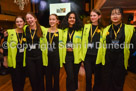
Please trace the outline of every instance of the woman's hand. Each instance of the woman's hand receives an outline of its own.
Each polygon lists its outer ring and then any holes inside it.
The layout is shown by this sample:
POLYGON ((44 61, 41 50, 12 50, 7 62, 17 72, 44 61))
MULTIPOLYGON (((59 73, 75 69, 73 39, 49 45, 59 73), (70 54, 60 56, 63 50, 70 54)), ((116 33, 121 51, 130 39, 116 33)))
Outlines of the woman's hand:
POLYGON ((81 66, 84 67, 84 63, 82 61, 81 66))
POLYGON ((4 32, 4 37, 7 37, 8 35, 7 31, 4 32))
POLYGON ((4 56, 4 60, 3 65, 4 67, 8 68, 7 56, 4 56))
POLYGON ((3 49, 1 47, 0 49, 0 53, 3 53, 3 49))
POLYGON ((67 48, 68 53, 69 52, 72 52, 74 50, 71 48, 67 48))

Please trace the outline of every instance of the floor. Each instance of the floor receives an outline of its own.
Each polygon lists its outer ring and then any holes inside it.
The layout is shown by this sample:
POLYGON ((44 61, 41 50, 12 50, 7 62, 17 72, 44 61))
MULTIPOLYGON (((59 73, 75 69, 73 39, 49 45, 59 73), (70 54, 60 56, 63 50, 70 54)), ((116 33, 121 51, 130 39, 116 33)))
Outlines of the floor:
MULTIPOLYGON (((128 71, 128 76, 127 74, 124 86, 124 91, 136 91, 136 85, 135 87, 136 83, 136 74, 129 72, 128 71)), ((7 75, 1 76, 0 74, 0 91, 13 91, 12 88, 11 79, 9 74, 7 75)), ((79 81, 78 85, 79 85, 78 87, 80 88, 76 91, 85 91, 85 72, 83 67, 80 67, 79 76, 79 81)), ((61 85, 60 91, 66 91, 66 74, 64 68, 61 68, 60 73, 60 87, 61 85)), ((25 86, 24 91, 30 91, 32 90, 30 84, 29 80, 30 79, 26 78, 26 82, 25 86)))

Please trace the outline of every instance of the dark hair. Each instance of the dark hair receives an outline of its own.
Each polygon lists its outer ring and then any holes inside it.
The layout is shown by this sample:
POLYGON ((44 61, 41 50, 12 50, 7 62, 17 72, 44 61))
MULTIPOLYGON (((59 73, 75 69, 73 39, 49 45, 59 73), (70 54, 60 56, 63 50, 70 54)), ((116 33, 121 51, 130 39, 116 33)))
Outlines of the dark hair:
POLYGON ((21 18, 25 23, 25 21, 24 17, 20 16, 16 16, 15 18, 15 23, 16 21, 16 19, 19 18, 21 18))
MULTIPOLYGON (((42 34, 42 30, 38 21, 37 19, 36 23, 36 27, 37 31, 36 33, 39 38, 42 37, 43 33, 42 34)), ((36 20, 37 18, 33 12, 29 12, 25 15, 29 14, 32 15, 36 20)))
MULTIPOLYGON (((113 8, 112 8, 110 12, 110 17, 111 15, 113 10, 119 10, 120 14, 121 12, 122 19, 123 21, 123 14, 124 16, 123 9, 120 7, 115 7, 113 8)), ((111 18, 109 23, 112 24, 111 18)))
POLYGON ((99 17, 101 14, 101 18, 99 19, 98 20, 98 27, 99 29, 103 28, 102 19, 102 14, 100 10, 98 9, 94 9, 90 12, 95 12, 99 17))
POLYGON ((123 12, 123 8, 119 7, 115 7, 111 9, 110 15, 111 15, 113 10, 119 10, 123 18, 124 13, 123 12))
POLYGON ((68 19, 70 15, 70 14, 74 14, 75 16, 75 24, 73 25, 73 29, 79 31, 77 30, 81 30, 83 28, 83 24, 80 18, 75 12, 72 11, 70 12, 64 17, 60 26, 61 29, 64 29, 69 27, 68 19))

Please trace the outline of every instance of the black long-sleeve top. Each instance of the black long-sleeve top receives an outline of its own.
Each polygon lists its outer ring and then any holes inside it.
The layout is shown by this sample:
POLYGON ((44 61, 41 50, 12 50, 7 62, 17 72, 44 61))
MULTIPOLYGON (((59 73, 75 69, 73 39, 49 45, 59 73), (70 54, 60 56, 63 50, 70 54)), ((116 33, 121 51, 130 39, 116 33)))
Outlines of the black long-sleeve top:
POLYGON ((34 49, 32 49, 32 40, 31 35, 32 32, 32 36, 34 33, 34 31, 38 31, 36 30, 31 29, 31 32, 30 34, 30 30, 28 26, 26 29, 26 38, 28 47, 26 52, 26 56, 32 57, 41 56, 42 55, 42 51, 40 49, 40 37, 39 39, 36 33, 35 34, 33 41, 33 45, 37 47, 34 49))
MULTIPOLYGON (((7 48, 3 48, 3 56, 7 56, 8 54, 8 49, 7 48)), ((7 37, 4 37, 4 42, 3 43, 7 42, 7 37)), ((7 46, 7 45, 6 44, 6 46, 7 46)))
MULTIPOLYGON (((47 34, 48 48, 48 55, 58 55, 59 53, 58 45, 59 43, 59 36, 58 32, 56 32, 57 36, 54 36, 53 41, 52 39, 52 44, 50 45, 49 35, 49 31, 47 34), (51 51, 50 48, 54 49, 51 51)), ((51 39, 52 37, 54 33, 51 33, 51 39)))
MULTIPOLYGON (((74 36, 75 30, 73 29, 73 27, 70 27, 68 28, 68 34, 67 34, 67 42, 66 42, 67 44, 66 44, 66 48, 73 48, 73 46, 69 46, 69 43, 73 44, 73 36, 74 36), (71 35, 71 40, 70 40, 70 37, 69 34, 71 35), (72 34, 73 31, 73 34, 72 34), (72 35, 71 34, 72 34, 72 35)), ((73 52, 70 51, 67 51, 67 56, 73 56, 73 52)))
POLYGON ((113 45, 111 45, 115 40, 115 36, 114 31, 115 30, 117 32, 119 28, 120 28, 120 30, 118 34, 117 35, 116 42, 117 40, 119 45, 125 42, 125 34, 124 27, 125 27, 123 23, 121 29, 120 26, 120 24, 115 26, 114 24, 112 29, 112 25, 109 30, 109 35, 106 36, 106 43, 108 46, 107 47, 107 51, 116 52, 123 52, 123 49, 122 48, 118 48, 115 46, 114 48, 113 45), (114 30, 113 29, 114 27, 114 30))
MULTIPOLYGON (((120 41, 119 42, 118 44, 120 45, 124 43, 125 41, 125 30, 124 32, 125 28, 125 24, 122 24, 122 26, 119 33, 117 35, 117 39, 116 40, 120 41)), ((114 32, 112 28, 112 25, 109 30, 109 35, 107 35, 106 39, 106 43, 109 44, 111 44, 113 40, 115 40, 115 36, 114 32)), ((136 48, 136 32, 134 32, 132 37, 131 40, 130 44, 133 44, 133 46, 130 46, 130 50, 134 50, 133 49, 136 48), (132 47, 133 47, 134 48, 132 48, 132 47)), ((121 53, 125 52, 124 51, 123 52, 124 48, 120 48, 120 47, 116 49, 117 48, 113 48, 110 46, 108 46, 107 51, 113 52, 117 52, 121 53)), ((120 26, 120 24, 116 26, 114 24, 113 26, 115 31, 117 32, 120 26)))
POLYGON ((0 32, 0 48, 2 48, 1 41, 4 37, 4 34, 0 32))
MULTIPOLYGON (((92 45, 93 43, 92 49, 90 46, 87 51, 87 55, 97 55, 98 48, 99 46, 100 36, 100 32, 96 32, 92 39, 92 45)), ((91 43, 91 29, 89 32, 88 43, 91 43)), ((92 26, 92 34, 93 34, 97 26, 93 25, 92 26)))
MULTIPOLYGON (((23 34, 23 38, 25 38, 25 37, 24 33, 19 33, 18 32, 19 36, 18 38, 17 36, 18 41, 17 48, 17 52, 16 59, 23 59, 24 54, 23 50, 21 53, 20 50, 21 49, 25 49, 23 47, 25 46, 23 46, 25 43, 25 41, 22 41, 22 45, 21 43, 20 45, 19 38, 21 41, 22 35, 23 34)), ((3 56, 8 56, 8 49, 7 48, 3 48, 3 56)), ((7 42, 7 38, 9 37, 4 37, 4 43, 7 42)), ((17 63, 21 63, 20 62, 22 63, 22 60, 16 60, 17 63)), ((17 33, 15 34, 17 35, 17 33)))
POLYGON ((69 27, 69 30, 68 30, 68 35, 67 35, 67 43, 69 43, 71 41, 71 43, 73 43, 73 36, 75 32, 75 30, 73 30, 74 29, 69 27), (69 34, 72 34, 72 36, 71 36, 71 40, 70 40, 70 37, 69 34), (74 33, 72 34, 72 32, 74 33), (74 31, 74 32, 73 31, 74 31))

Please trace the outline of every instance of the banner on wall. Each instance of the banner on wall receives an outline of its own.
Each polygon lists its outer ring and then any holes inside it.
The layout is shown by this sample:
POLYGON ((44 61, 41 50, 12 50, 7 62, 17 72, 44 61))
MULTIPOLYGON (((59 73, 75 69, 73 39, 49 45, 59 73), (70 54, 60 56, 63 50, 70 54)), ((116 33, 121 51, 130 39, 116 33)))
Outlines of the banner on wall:
POLYGON ((69 12, 71 11, 71 4, 69 3, 58 3, 54 4, 50 4, 50 14, 57 14, 59 16, 64 16, 69 12))

